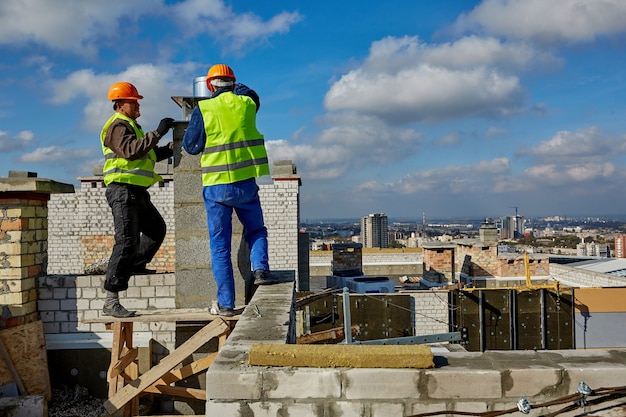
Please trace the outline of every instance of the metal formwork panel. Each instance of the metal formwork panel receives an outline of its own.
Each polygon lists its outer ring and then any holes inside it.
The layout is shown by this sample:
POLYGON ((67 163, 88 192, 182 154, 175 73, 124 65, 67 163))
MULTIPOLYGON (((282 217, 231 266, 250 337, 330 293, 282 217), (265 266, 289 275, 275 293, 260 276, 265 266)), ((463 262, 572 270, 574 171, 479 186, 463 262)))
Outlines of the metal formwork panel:
MULTIPOLYGON (((414 314, 413 298, 409 295, 392 294, 388 295, 374 294, 350 294, 350 313, 352 326, 359 325, 361 333, 353 338, 361 341, 368 340, 414 336, 413 318, 414 314)), ((311 319, 311 332, 316 332, 344 326, 342 294, 332 294, 309 304, 309 312, 311 319)))
POLYGON ((483 296, 484 350, 509 350, 512 348, 511 321, 511 310, 510 306, 511 302, 510 291, 505 289, 497 290, 483 291, 483 296))
POLYGON ((516 302, 517 310, 517 320, 514 327, 516 335, 516 348, 521 350, 532 349, 545 349, 542 328, 542 313, 543 303, 541 290, 528 290, 517 293, 517 298, 516 302))
POLYGON ((463 327, 467 328, 469 341, 466 347, 468 351, 546 349, 571 349, 574 342, 572 291, 562 291, 556 292, 550 289, 501 289, 493 290, 483 289, 471 291, 455 291, 450 297, 450 301, 454 308, 450 316, 451 331, 457 331, 463 327))
POLYGON ((479 292, 470 292, 454 291, 451 299, 454 306, 453 313, 451 316, 451 331, 457 331, 462 327, 467 328, 468 340, 465 346, 468 351, 481 351, 483 345, 482 338, 483 332, 481 328, 481 313, 479 292))
POLYGON ((546 345, 546 349, 573 349, 574 337, 573 315, 572 290, 562 291, 558 293, 546 290, 545 293, 545 313, 546 333, 545 337, 546 345))

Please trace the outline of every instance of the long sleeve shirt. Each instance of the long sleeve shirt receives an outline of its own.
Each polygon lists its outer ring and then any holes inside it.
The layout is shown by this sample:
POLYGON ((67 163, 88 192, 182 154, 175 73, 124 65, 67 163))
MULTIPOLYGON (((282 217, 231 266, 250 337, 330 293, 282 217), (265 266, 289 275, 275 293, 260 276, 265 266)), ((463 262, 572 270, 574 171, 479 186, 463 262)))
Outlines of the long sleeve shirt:
MULTIPOLYGON (((183 148, 188 154, 195 155, 201 153, 204 149, 206 141, 206 135, 204 121, 200 110, 198 106, 196 106, 193 111, 187 128, 184 135, 182 144, 183 148)), ((260 105, 260 99, 256 92, 243 84, 237 83, 234 87, 233 93, 239 95, 245 95, 251 98, 256 103, 256 111, 258 112, 260 105)), ((225 92, 231 92, 230 88, 225 87, 219 89, 213 93, 210 99, 216 97, 225 92)))
MULTIPOLYGON (((156 131, 147 132, 143 138, 137 138, 135 132, 128 122, 118 119, 111 124, 108 129, 104 141, 104 145, 111 149, 118 156, 130 160, 134 160, 142 158, 153 148, 158 162, 173 156, 173 150, 168 146, 158 147, 157 144, 161 138, 156 131)), ((137 124, 140 129, 142 128, 137 124)))

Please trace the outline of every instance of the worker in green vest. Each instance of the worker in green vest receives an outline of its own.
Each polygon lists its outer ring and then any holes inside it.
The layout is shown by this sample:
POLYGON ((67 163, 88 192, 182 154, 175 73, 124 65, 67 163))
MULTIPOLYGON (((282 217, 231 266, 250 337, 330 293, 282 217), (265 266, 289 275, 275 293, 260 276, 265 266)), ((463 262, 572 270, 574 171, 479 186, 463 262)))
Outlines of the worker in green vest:
POLYGON ((157 130, 145 133, 136 121, 140 114, 139 100, 143 98, 132 83, 118 82, 109 87, 108 97, 113 103, 114 113, 104 125, 100 137, 105 161, 103 169, 106 198, 112 211, 114 223, 114 245, 107 269, 104 286, 106 297, 103 309, 103 314, 115 317, 132 317, 136 311, 129 311, 119 303, 119 292, 127 290, 130 276, 134 274, 155 273, 145 267, 156 253, 163 241, 166 233, 166 223, 151 201, 148 190, 153 184, 164 181, 155 171, 155 163, 173 156, 173 142, 161 147, 157 146, 160 139, 173 127, 174 119, 166 118, 161 120, 157 130))
POLYGON ((232 215, 233 209, 244 227, 244 238, 250 249, 251 272, 254 285, 265 285, 277 282, 271 277, 268 256, 267 230, 264 223, 256 178, 270 173, 263 135, 256 129, 256 114, 260 106, 259 96, 253 90, 237 82, 233 71, 228 65, 216 64, 209 69, 206 80, 211 97, 200 101, 192 114, 183 139, 183 147, 186 152, 193 155, 201 153, 203 196, 207 217, 210 242, 212 272, 217 286, 217 311, 210 311, 215 314, 234 316, 235 298, 235 289, 233 269, 231 258, 232 215))

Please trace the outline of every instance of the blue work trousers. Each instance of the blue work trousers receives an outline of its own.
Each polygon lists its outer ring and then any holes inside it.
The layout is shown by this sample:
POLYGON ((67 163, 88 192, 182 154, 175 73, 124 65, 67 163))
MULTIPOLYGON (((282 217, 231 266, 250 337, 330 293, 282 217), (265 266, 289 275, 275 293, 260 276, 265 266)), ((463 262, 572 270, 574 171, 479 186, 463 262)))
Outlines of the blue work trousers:
POLYGON ((250 260, 252 272, 259 269, 269 271, 267 232, 264 221, 256 182, 253 178, 231 184, 222 184, 203 187, 203 197, 206 209, 212 261, 212 270, 217 287, 217 300, 220 306, 227 308, 235 308, 235 287, 233 269, 231 257, 232 223, 233 208, 244 228, 244 238, 250 250, 250 260))

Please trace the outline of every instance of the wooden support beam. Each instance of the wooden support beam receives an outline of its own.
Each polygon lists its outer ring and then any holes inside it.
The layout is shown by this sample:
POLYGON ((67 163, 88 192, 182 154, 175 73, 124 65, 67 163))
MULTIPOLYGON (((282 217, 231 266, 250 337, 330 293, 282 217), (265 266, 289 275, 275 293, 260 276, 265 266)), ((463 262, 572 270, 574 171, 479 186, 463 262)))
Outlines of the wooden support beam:
MULTIPOLYGON (((298 344, 310 344, 322 341, 331 340, 343 340, 345 337, 343 326, 322 331, 297 337, 296 342, 298 344)), ((353 336, 359 335, 360 329, 359 325, 353 325, 351 328, 351 332, 353 336)))
POLYGON ((171 395, 179 397, 190 398, 202 400, 206 400, 206 391, 204 390, 192 388, 166 385, 154 385, 143 391, 146 392, 160 394, 171 395))
POLYGON ((209 368, 217 356, 218 352, 215 352, 178 369, 170 371, 152 385, 168 385, 174 382, 177 382, 203 371, 209 368))
POLYGON ((321 298, 327 297, 328 295, 332 295, 332 293, 336 291, 336 288, 327 288, 320 292, 314 294, 299 298, 296 301, 296 309, 298 309, 321 298))
POLYGON ((134 362, 138 355, 138 347, 131 347, 116 363, 109 367, 108 374, 108 378, 111 379, 116 377, 122 373, 132 362, 134 362))
POLYGON ((135 398, 185 359, 208 341, 214 337, 218 337, 229 328, 225 321, 221 319, 216 319, 207 325, 191 337, 178 348, 165 358, 161 360, 159 364, 152 368, 131 384, 125 386, 107 400, 103 405, 109 414, 113 414, 118 410, 125 406, 128 402, 135 398))

